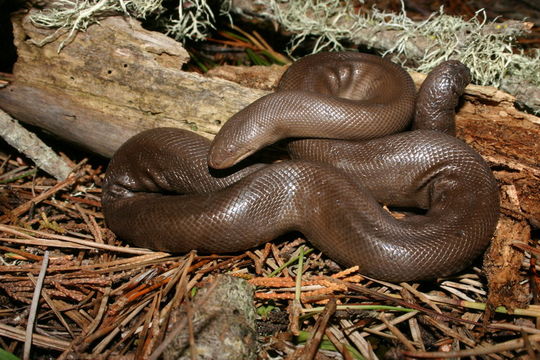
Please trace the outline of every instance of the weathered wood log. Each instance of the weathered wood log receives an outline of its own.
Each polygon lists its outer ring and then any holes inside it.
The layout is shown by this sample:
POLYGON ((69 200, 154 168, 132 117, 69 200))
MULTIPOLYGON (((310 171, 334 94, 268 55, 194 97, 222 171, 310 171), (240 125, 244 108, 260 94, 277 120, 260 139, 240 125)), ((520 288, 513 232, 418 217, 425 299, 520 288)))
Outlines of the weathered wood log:
MULTIPOLYGON (((195 131, 210 138, 230 116, 256 99, 264 95, 282 72, 283 68, 250 69, 234 67, 221 67, 208 76, 181 71, 181 66, 189 57, 181 45, 163 35, 142 29, 137 22, 117 17, 109 18, 77 35, 73 41, 58 54, 58 39, 41 47, 34 45, 54 32, 36 28, 29 23, 26 17, 18 15, 12 18, 18 55, 13 82, 0 91, 0 107, 21 121, 37 126, 104 156, 109 156, 130 136, 142 130, 159 126, 174 126, 195 131)), ((503 219, 500 223, 497 245, 488 255, 492 268, 508 267, 506 260, 498 260, 502 254, 514 253, 512 276, 505 275, 503 280, 493 272, 498 288, 513 288, 520 282, 519 271, 524 255, 512 245, 513 241, 529 241, 531 226, 540 228, 540 118, 515 110, 513 97, 491 87, 469 86, 457 116, 458 135, 476 149, 489 161, 500 184, 503 219), (518 240, 509 227, 517 224, 520 228, 518 240)), ((413 73, 416 83, 420 84, 425 76, 413 73)), ((519 298, 519 288, 510 292, 519 298)))
POLYGON ((105 156, 111 156, 115 149, 129 137, 145 129, 160 126, 173 126, 193 130, 207 136, 214 134, 228 117, 267 92, 250 89, 228 81, 207 78, 198 74, 181 71, 181 67, 188 59, 188 54, 179 43, 161 34, 144 30, 137 21, 120 17, 113 17, 102 20, 100 24, 92 26, 84 33, 78 33, 75 40, 58 53, 59 39, 40 47, 34 45, 55 32, 34 27, 25 16, 17 16, 13 18, 14 35, 19 59, 14 67, 15 81, 0 91, 0 107, 20 121, 40 127, 62 138, 105 156))

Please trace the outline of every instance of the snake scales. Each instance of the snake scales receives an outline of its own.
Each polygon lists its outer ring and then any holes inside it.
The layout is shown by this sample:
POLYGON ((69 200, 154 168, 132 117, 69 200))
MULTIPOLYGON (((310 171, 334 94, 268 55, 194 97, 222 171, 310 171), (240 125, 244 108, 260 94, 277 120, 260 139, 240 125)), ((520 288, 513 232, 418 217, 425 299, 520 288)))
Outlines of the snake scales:
POLYGON ((499 202, 496 182, 488 166, 473 149, 454 136, 454 110, 469 79, 468 69, 457 61, 446 61, 430 73, 417 94, 411 78, 401 67, 377 56, 345 52, 317 54, 303 58, 288 69, 275 92, 256 101, 229 119, 212 142, 185 130, 166 128, 148 130, 131 138, 116 152, 108 167, 103 190, 103 208, 108 226, 121 238, 135 245, 172 252, 186 252, 194 249, 205 253, 242 251, 259 245, 290 231, 300 231, 314 246, 344 266, 359 265, 362 273, 388 281, 423 280, 458 272, 471 263, 488 245, 498 220, 499 202), (273 164, 234 165, 261 148, 284 138, 292 139, 288 144, 291 160, 273 164), (382 207, 381 203, 389 206, 424 209, 398 220, 382 207))

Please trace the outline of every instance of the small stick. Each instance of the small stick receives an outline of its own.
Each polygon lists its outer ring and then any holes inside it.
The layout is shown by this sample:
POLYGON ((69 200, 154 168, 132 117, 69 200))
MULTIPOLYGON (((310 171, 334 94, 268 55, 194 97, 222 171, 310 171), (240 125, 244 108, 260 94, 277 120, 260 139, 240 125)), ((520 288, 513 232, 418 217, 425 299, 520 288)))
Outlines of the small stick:
MULTIPOLYGON (((152 299, 148 299, 144 301, 134 309, 118 323, 113 326, 107 327, 104 329, 107 330, 97 334, 103 335, 107 334, 94 348, 92 352, 94 356, 103 352, 105 348, 120 331, 124 327, 148 305, 152 299)), ((85 338, 86 349, 91 342, 92 341, 87 341, 85 338)), ((94 341, 99 337, 90 337, 94 341)))
POLYGON ((413 287, 410 284, 403 282, 399 284, 407 290, 413 294, 419 299, 423 301, 427 304, 438 313, 442 315, 442 312, 438 306, 424 294, 413 287))
POLYGON ((327 327, 328 322, 335 312, 336 310, 336 299, 332 298, 327 304, 324 311, 320 316, 314 326, 314 331, 313 336, 309 339, 304 348, 304 352, 301 358, 303 360, 309 360, 314 359, 316 354, 318 350, 324 334, 327 327))
MULTIPOLYGON (((397 324, 411 319, 418 314, 418 311, 412 311, 394 318, 388 322, 392 325, 396 325, 397 324)), ((370 335, 370 333, 377 333, 383 330, 388 327, 384 324, 380 324, 371 328, 364 328, 362 333, 361 331, 360 336, 365 337, 370 335)))
POLYGON ((188 326, 189 340, 190 352, 190 356, 191 360, 196 360, 198 356, 196 347, 194 330, 193 323, 193 313, 192 302, 190 301, 186 301, 186 315, 188 323, 187 326, 188 326))
POLYGON ((244 253, 237 256, 228 259, 216 264, 209 267, 200 271, 203 273, 208 273, 220 268, 221 268, 234 262, 242 259, 248 256, 244 253))
MULTIPOLYGON (((184 317, 176 323, 174 328, 168 334, 163 341, 153 352, 149 357, 149 360, 157 360, 160 356, 174 339, 184 330, 187 325, 187 319, 184 317)), ((208 289, 206 297, 200 300, 195 304, 197 308, 204 306, 204 305, 210 296, 209 296, 214 290, 217 285, 217 281, 210 285, 208 289)))
POLYGON ((349 331, 347 335, 350 340, 354 343, 356 347, 360 352, 366 359, 378 360, 378 358, 374 352, 371 345, 364 337, 360 336, 359 332, 355 328, 354 324, 350 320, 342 319, 341 318, 340 323, 342 327, 348 329, 353 329, 349 331))
POLYGON ((471 324, 477 326, 481 326, 480 323, 459 318, 454 317, 445 313, 439 314, 435 311, 403 300, 397 297, 393 297, 376 291, 357 284, 351 283, 337 279, 327 277, 328 280, 347 286, 349 289, 373 296, 374 298, 389 301, 394 302, 402 306, 406 307, 426 313, 436 317, 443 318, 447 320, 460 323, 464 323, 471 324))
POLYGON ((85 223, 92 234, 93 238, 95 242, 103 244, 104 243, 95 220, 93 217, 89 217, 88 215, 84 213, 81 206, 77 203, 73 204, 77 210, 80 214, 85 223))
POLYGON ((5 215, 0 218, 0 222, 3 223, 7 222, 11 217, 19 217, 33 206, 38 203, 48 198, 60 190, 73 184, 74 184, 77 179, 77 177, 73 175, 68 177, 64 180, 58 183, 54 186, 48 190, 43 192, 39 195, 35 197, 11 211, 9 215, 5 215))
POLYGON ((274 271, 268 275, 266 276, 271 277, 272 277, 278 274, 279 273, 278 266, 283 272, 283 276, 287 277, 290 275, 287 268, 284 265, 285 263, 282 258, 280 254, 280 252, 277 246, 273 244, 271 244, 271 249, 274 261, 267 262, 267 263, 270 267, 274 269, 274 271))
POLYGON ((27 324, 26 333, 26 338, 24 346, 23 355, 23 360, 30 360, 30 353, 32 342, 34 323, 36 318, 37 310, 39 304, 39 300, 45 276, 49 261, 49 252, 45 251, 40 272, 36 283, 29 315, 27 324))
POLYGON ((42 256, 37 255, 30 253, 29 252, 5 246, 0 246, 0 250, 7 252, 10 252, 22 256, 27 259, 38 261, 42 261, 42 256))
POLYGON ((298 257, 298 267, 296 276, 295 289, 295 300, 299 302, 300 302, 301 291, 302 279, 303 268, 304 252, 304 247, 302 246, 301 245, 298 257))
POLYGON ((342 355, 344 359, 345 360, 353 360, 353 358, 350 352, 347 348, 347 346, 340 341, 336 336, 332 330, 332 328, 328 328, 325 330, 325 334, 332 343, 336 348, 342 355))
MULTIPOLYGON (((287 267, 291 264, 297 261, 298 261, 300 255, 298 256, 292 257, 291 259, 282 265, 277 269, 268 275, 268 277, 272 277, 275 276, 280 273, 283 269, 287 267)), ((308 249, 307 251, 303 252, 303 256, 305 256, 311 253, 315 249, 308 249)))
MULTIPOLYGON (((75 335, 62 315, 58 310, 54 303, 54 302, 47 293, 47 291, 43 290, 42 295, 45 300, 51 309, 65 328, 68 331, 72 338, 75 338, 75 335)), ((37 286, 37 281, 31 273, 28 273, 28 276, 34 285, 35 286, 37 286)))
POLYGON ((101 321, 105 313, 105 312, 111 291, 111 290, 110 286, 104 290, 103 296, 101 300, 97 315, 93 320, 92 322, 87 328, 84 332, 86 334, 90 334, 94 332, 97 328, 101 321))
MULTIPOLYGON (((34 334, 32 338, 32 342, 37 346, 48 349, 58 350, 62 351, 68 348, 70 344, 68 341, 58 339, 38 334, 34 334)), ((24 341, 26 338, 24 330, 4 324, 0 323, 0 336, 6 337, 12 339, 19 341, 24 341)))
POLYGON ((414 341, 420 348, 420 350, 425 351, 425 346, 422 337, 422 335, 420 327, 416 318, 412 318, 408 320, 411 333, 411 335, 414 341))
MULTIPOLYGON (((152 253, 152 251, 147 249, 126 247, 103 244, 98 243, 94 241, 84 240, 66 236, 62 235, 51 234, 44 232, 35 230, 27 229, 22 230, 28 232, 29 232, 53 239, 66 241, 81 245, 99 249, 133 254, 142 255, 152 253)), ((11 226, 5 225, 0 225, 0 231, 3 231, 28 238, 29 238, 29 235, 15 229, 11 226)), ((3 241, 11 241, 11 239, 5 239, 4 237, 3 241)), ((19 239, 12 239, 15 240, 21 240, 19 239)))
POLYGON ((102 299, 101 300, 97 315, 92 321, 83 331, 81 335, 70 343, 69 347, 65 349, 63 353, 56 360, 65 360, 72 352, 75 347, 84 341, 84 338, 95 331, 102 319, 105 312, 106 307, 111 290, 109 286, 105 291, 102 299))
MULTIPOLYGON (((520 338, 489 346, 479 346, 475 348, 467 350, 444 352, 404 352, 404 355, 413 358, 461 358, 477 356, 488 354, 496 353, 524 348, 525 344, 524 338, 520 338)), ((540 334, 528 336, 529 342, 540 342, 540 334)))
MULTIPOLYGON (((299 251, 299 255, 294 259, 298 260, 298 268, 296 273, 295 286, 295 295, 293 300, 289 309, 290 327, 290 331, 295 335, 300 335, 300 314, 302 313, 301 292, 301 287, 303 268, 304 251, 304 247, 300 245, 299 251)), ((286 264, 291 262, 289 260, 286 264)))
POLYGON ((416 349, 413 345, 397 327, 390 323, 391 322, 386 319, 385 313, 381 313, 379 317, 379 318, 394 335, 398 339, 402 342, 409 351, 416 351, 416 349))
MULTIPOLYGON (((154 298, 153 302, 148 310, 148 311, 144 318, 144 323, 141 331, 139 337, 139 343, 136 349, 135 354, 135 359, 141 359, 146 357, 142 355, 147 353, 146 349, 146 345, 150 343, 149 338, 149 332, 151 324, 155 314, 159 312, 158 310, 159 304, 161 297, 159 292, 154 298)), ((158 319, 155 323, 159 323, 158 319)))
POLYGON ((54 177, 58 180, 65 180, 71 171, 71 169, 68 164, 49 147, 44 143, 33 133, 27 130, 8 114, 0 109, 0 135, 11 145, 34 161, 37 166, 54 177))
POLYGON ((430 317, 426 316, 423 318, 430 324, 437 328, 441 331, 449 336, 458 340, 462 342, 471 347, 475 346, 477 344, 474 340, 467 338, 460 334, 456 331, 452 329, 440 322, 430 317))

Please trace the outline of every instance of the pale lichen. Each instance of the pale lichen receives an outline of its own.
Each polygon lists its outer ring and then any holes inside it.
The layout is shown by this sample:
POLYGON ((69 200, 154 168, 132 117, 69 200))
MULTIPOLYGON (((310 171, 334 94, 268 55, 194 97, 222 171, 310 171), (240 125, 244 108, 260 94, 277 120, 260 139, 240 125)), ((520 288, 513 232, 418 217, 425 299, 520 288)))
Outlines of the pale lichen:
MULTIPOLYGON (((86 30, 88 26, 99 21, 103 17, 119 13, 141 19, 154 15, 164 13, 163 0, 56 0, 45 9, 31 14, 30 19, 36 26, 59 29, 54 35, 47 39, 43 43, 55 38, 61 33, 68 33, 60 45, 60 49, 71 40, 76 32, 86 30)), ((214 14, 206 0, 178 0, 177 14, 166 19, 162 23, 166 33, 178 40, 193 39, 200 40, 206 38, 208 32, 214 25, 214 14)), ((222 3, 222 8, 226 12, 231 0, 227 0, 222 3)))
MULTIPOLYGON (((488 21, 484 11, 478 11, 472 19, 465 20, 460 17, 445 15, 442 8, 424 21, 414 21, 407 16, 402 1, 402 9, 400 13, 387 13, 374 8, 368 13, 360 13, 353 5, 359 1, 307 0, 270 0, 269 11, 266 15, 281 24, 285 30, 294 34, 289 49, 292 52, 309 37, 315 40, 314 53, 323 50, 331 51, 344 49, 342 42, 351 42, 376 48, 384 55, 390 56, 413 70, 426 73, 445 60, 452 59, 461 61, 471 69, 473 82, 480 85, 489 85, 510 90, 506 84, 525 82, 536 88, 540 87, 540 56, 538 51, 532 56, 527 56, 516 48, 515 39, 526 32, 527 24, 519 21, 509 21, 502 23, 488 21)), ((533 104, 540 100, 521 98, 523 102, 534 100, 531 106, 535 112, 540 113, 540 108, 533 104)))

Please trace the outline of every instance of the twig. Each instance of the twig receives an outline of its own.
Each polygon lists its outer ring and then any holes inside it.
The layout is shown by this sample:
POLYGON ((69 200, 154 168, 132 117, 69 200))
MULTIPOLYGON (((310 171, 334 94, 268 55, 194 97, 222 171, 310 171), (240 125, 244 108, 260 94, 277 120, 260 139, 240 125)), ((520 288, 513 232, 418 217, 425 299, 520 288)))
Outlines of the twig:
POLYGON ((65 180, 71 171, 71 169, 67 163, 35 135, 24 128, 15 119, 0 109, 0 136, 4 138, 8 143, 23 153, 35 162, 37 166, 54 177, 58 180, 65 180))
MULTIPOLYGON (((175 325, 174 329, 170 331, 170 332, 166 337, 162 343, 156 348, 149 358, 149 360, 157 360, 170 343, 184 330, 188 322, 185 317, 179 321, 175 325)), ((215 281, 208 289, 206 296, 202 300, 197 301, 196 306, 198 308, 202 307, 210 297, 211 292, 214 290, 217 285, 217 281, 215 281)))
POLYGON ((85 329, 85 335, 93 333, 96 329, 101 321, 105 312, 111 291, 111 287, 109 287, 105 289, 103 296, 100 303, 100 307, 99 307, 97 316, 93 319, 92 323, 85 329))
POLYGON ((86 224, 91 233, 92 233, 94 241, 98 243, 103 244, 104 243, 100 232, 94 217, 90 217, 86 214, 85 213, 82 208, 79 204, 75 203, 74 205, 75 207, 79 212, 82 218, 86 224))
POLYGON ((476 345, 476 342, 473 340, 465 337, 456 331, 443 324, 443 323, 436 320, 428 316, 425 316, 424 319, 430 324, 449 336, 454 338, 458 340, 471 347, 476 345))
POLYGON ((298 267, 296 276, 295 289, 295 300, 300 303, 301 288, 302 280, 303 266, 304 252, 304 248, 302 245, 299 250, 298 261, 298 267))
MULTIPOLYGON (((159 324, 161 324, 158 340, 164 339, 165 337, 167 328, 171 318, 172 310, 179 306, 186 295, 188 290, 191 288, 188 282, 188 275, 192 269, 192 264, 195 257, 195 252, 192 250, 182 265, 177 270, 162 292, 162 296, 165 296, 169 293, 173 286, 175 286, 175 293, 171 301, 163 307, 163 308, 156 316, 159 320, 159 324)), ((194 277, 202 276, 201 272, 194 277)))
MULTIPOLYGON (((282 270, 298 260, 300 255, 293 257, 290 259, 285 263, 279 267, 274 271, 268 275, 268 277, 272 277, 275 276, 281 272, 282 270)), ((315 250, 313 249, 307 249, 303 254, 303 256, 305 256, 309 254, 315 250)))
MULTIPOLYGON (((58 248, 65 248, 80 249, 89 250, 93 247, 79 245, 75 244, 70 244, 63 241, 36 238, 32 239, 25 239, 7 238, 1 237, 0 241, 33 246, 53 247, 58 248)), ((13 271, 17 271, 14 268, 13 271)))
POLYGON ((201 271, 204 273, 208 273, 220 268, 221 268, 236 261, 243 259, 244 258, 248 255, 244 253, 234 257, 230 258, 219 263, 209 267, 201 271))
POLYGON ((155 324, 160 322, 157 320, 157 316, 160 302, 162 297, 161 296, 162 292, 160 291, 154 298, 153 302, 149 308, 147 314, 143 318, 144 322, 139 337, 140 340, 135 352, 135 359, 141 359, 147 357, 142 354, 147 354, 146 347, 150 343, 148 333, 149 335, 150 326, 154 317, 156 318, 155 324))
MULTIPOLYGON (((70 343, 67 341, 61 340, 38 334, 33 334, 32 339, 32 343, 37 346, 43 348, 62 351, 68 348, 70 343)), ((20 341, 24 341, 26 338, 25 331, 21 329, 17 328, 1 323, 0 324, 0 335, 5 337, 20 341)))
POLYGON ((419 347, 421 351, 425 351, 425 346, 419 324, 417 318, 412 318, 408 320, 410 330, 413 340, 419 347))
POLYGON ((405 289, 412 293, 422 301, 423 301, 431 307, 438 313, 441 314, 442 312, 439 308, 434 302, 429 299, 429 297, 417 290, 407 283, 401 283, 400 285, 405 289))
MULTIPOLYGON (((485 311, 487 307, 486 303, 473 302, 469 301, 459 300, 433 295, 427 295, 431 300, 437 302, 445 304, 449 304, 477 310, 485 311)), ((540 317, 540 308, 531 305, 525 309, 513 309, 510 311, 503 306, 499 306, 493 310, 496 312, 506 314, 510 313, 516 315, 525 316, 540 317)))
POLYGON ((21 256, 27 259, 38 261, 41 261, 43 257, 38 255, 33 254, 23 250, 11 248, 6 246, 0 246, 0 250, 7 252, 10 252, 21 256))
MULTIPOLYGON (((337 310, 358 310, 362 311, 375 310, 387 310, 405 312, 412 312, 417 313, 417 311, 412 309, 408 308, 399 307, 386 305, 368 304, 362 304, 358 305, 350 304, 346 304, 344 305, 337 305, 337 310)), ((325 308, 319 307, 314 307, 312 308, 302 309, 302 313, 307 314, 321 312, 325 310, 325 308)))
POLYGON ((348 329, 347 334, 348 338, 353 342, 364 358, 374 360, 378 360, 378 358, 374 352, 371 345, 365 338, 361 336, 355 328, 354 324, 350 320, 342 319, 339 321, 343 328, 348 329))
POLYGON ((20 216, 27 211, 33 206, 38 203, 46 199, 54 194, 60 190, 73 184, 77 179, 77 177, 72 175, 65 179, 66 180, 61 181, 54 186, 48 190, 35 197, 31 200, 21 205, 10 212, 9 216, 7 215, 0 217, 0 223, 4 223, 9 220, 10 216, 15 218, 20 216))
MULTIPOLYGON (((42 295, 44 299, 55 314, 59 320, 69 333, 70 334, 73 339, 75 336, 69 325, 66 321, 65 319, 55 305, 54 302, 47 293, 47 291, 43 290, 42 295)), ((37 287, 37 281, 31 273, 28 273, 28 276, 34 285, 35 286, 37 287)))
POLYGON ((454 322, 471 324, 477 326, 483 326, 480 323, 464 319, 454 317, 449 315, 445 313, 440 314, 435 311, 403 300, 398 297, 392 297, 353 283, 327 277, 329 280, 345 285, 352 290, 358 291, 362 293, 367 294, 377 299, 379 299, 394 302, 402 306, 406 307, 426 313, 431 315, 437 317, 443 318, 454 322))
POLYGON ((98 345, 97 344, 91 353, 95 356, 103 352, 105 348, 108 344, 120 331, 124 327, 140 312, 150 303, 151 299, 147 299, 139 305, 127 316, 118 324, 113 328, 107 336, 105 336, 98 345))
MULTIPOLYGON (((104 250, 126 253, 133 254, 142 255, 152 253, 152 251, 147 249, 137 248, 133 248, 118 246, 96 243, 95 241, 91 241, 79 239, 62 235, 52 234, 36 230, 28 229, 22 229, 26 232, 29 232, 53 239, 66 241, 81 245, 87 246, 91 248, 96 248, 104 250)), ((28 238, 28 235, 21 231, 18 231, 15 227, 7 225, 0 225, 0 231, 3 231, 11 233, 15 235, 23 236, 28 238)), ((11 239, 4 238, 3 241, 11 241, 11 239)))
POLYGON ((26 333, 26 340, 24 345, 23 360, 30 360, 30 353, 32 342, 33 330, 37 312, 38 305, 42 287, 49 261, 49 252, 45 251, 40 272, 36 283, 29 315, 27 324, 26 333))
POLYGON ((192 302, 188 300, 187 302, 186 300, 186 317, 188 321, 188 325, 187 323, 188 328, 190 352, 190 359, 192 360, 196 360, 198 356, 196 347, 195 338, 195 333, 193 323, 193 313, 192 302))
POLYGON ((386 317, 386 313, 381 313, 379 317, 379 318, 396 337, 398 339, 402 342, 409 351, 416 351, 416 349, 413 345, 405 336, 399 329, 392 324, 390 322, 386 317))
MULTIPOLYGON (((388 322, 392 325, 395 325, 400 323, 411 319, 418 314, 418 311, 414 311, 398 316, 388 322)), ((388 326, 384 323, 378 325, 371 328, 366 328, 362 330, 365 330, 359 334, 364 337, 371 335, 369 334, 376 334, 380 335, 380 332, 386 328, 388 326)))
POLYGON ((4 184, 11 183, 29 176, 35 176, 37 169, 35 168, 26 171, 25 170, 29 167, 25 166, 11 171, 0 176, 0 184, 4 184))
POLYGON ((303 355, 301 359, 304 360, 309 360, 314 359, 316 354, 318 350, 324 334, 327 327, 328 322, 335 312, 336 310, 336 299, 331 299, 326 306, 324 311, 320 316, 313 328, 314 329, 312 337, 308 341, 305 346, 303 355))
POLYGON ((325 334, 332 343, 336 348, 342 355, 344 359, 345 360, 353 360, 353 357, 347 347, 351 345, 346 345, 341 342, 334 333, 333 328, 328 328, 325 330, 325 334))
MULTIPOLYGON (((523 348, 525 345, 525 340, 521 338, 489 346, 481 346, 468 350, 445 352, 404 352, 404 355, 414 358, 461 358, 477 356, 496 353, 523 348)), ((540 342, 540 334, 538 335, 533 335, 527 337, 530 342, 540 342)))
POLYGON ((299 248, 298 262, 298 266, 296 274, 295 285, 295 293, 294 298, 291 304, 289 313, 290 319, 290 330, 294 335, 298 336, 300 333, 300 329, 299 325, 300 319, 300 315, 302 311, 301 294, 301 288, 303 268, 304 251, 304 245, 299 248))

